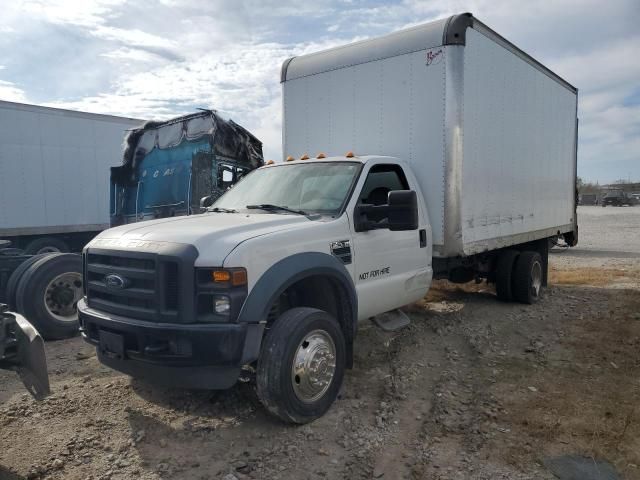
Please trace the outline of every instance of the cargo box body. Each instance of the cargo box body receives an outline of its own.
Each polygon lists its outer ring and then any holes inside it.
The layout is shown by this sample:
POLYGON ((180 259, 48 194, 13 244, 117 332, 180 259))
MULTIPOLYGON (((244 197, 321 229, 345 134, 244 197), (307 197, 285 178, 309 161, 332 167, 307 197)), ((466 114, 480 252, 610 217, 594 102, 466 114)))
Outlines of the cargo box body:
POLYGON ((283 64, 283 151, 285 156, 315 155, 321 152, 329 156, 352 151, 357 155, 390 155, 409 162, 420 184, 432 226, 435 257, 465 256, 577 230, 575 183, 576 174, 577 90, 572 86, 471 16, 463 14, 394 33, 386 36, 291 59, 283 64))
POLYGON ((0 237, 11 238, 24 235, 54 234, 96 231, 109 227, 109 167, 121 160, 123 139, 127 130, 140 124, 141 120, 94 114, 0 101, 0 237))

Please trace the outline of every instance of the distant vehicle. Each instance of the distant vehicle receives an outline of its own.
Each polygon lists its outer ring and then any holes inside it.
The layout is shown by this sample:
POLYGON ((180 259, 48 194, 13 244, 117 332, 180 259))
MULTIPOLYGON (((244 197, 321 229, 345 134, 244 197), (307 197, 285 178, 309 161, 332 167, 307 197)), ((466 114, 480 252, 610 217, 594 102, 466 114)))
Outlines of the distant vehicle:
MULTIPOLYGON (((128 129, 141 124, 142 120, 0 101, 0 251, 0 303, 7 303, 12 311, 31 322, 45 338, 62 338, 77 334, 78 320, 76 304, 82 293, 81 256, 63 252, 78 251, 98 233, 109 226, 109 168, 122 153, 122 138, 128 129)), ((0 345, 0 361, 3 356, 0 345)))
POLYGON ((164 122, 148 122, 141 127, 130 132, 125 141, 126 145, 122 166, 111 168, 111 227, 146 220, 200 213, 200 202, 206 197, 205 203, 209 205, 229 188, 250 171, 263 165, 262 144, 253 134, 231 120, 225 120, 213 110, 204 110, 197 113, 178 117, 164 122))
POLYGON ((579 205, 597 205, 599 196, 597 193, 585 193, 579 195, 579 205))
POLYGON ((612 189, 607 192, 604 196, 602 200, 602 207, 611 206, 622 206, 626 205, 631 206, 638 205, 640 202, 636 197, 623 191, 619 189, 612 189))
POLYGON ((11 240, 13 248, 20 248, 27 254, 80 251, 87 242, 102 230, 109 227, 109 168, 122 154, 122 140, 126 131, 143 123, 138 119, 87 113, 60 109, 0 101, 0 198, 2 202, 0 210, 0 239, 11 240))

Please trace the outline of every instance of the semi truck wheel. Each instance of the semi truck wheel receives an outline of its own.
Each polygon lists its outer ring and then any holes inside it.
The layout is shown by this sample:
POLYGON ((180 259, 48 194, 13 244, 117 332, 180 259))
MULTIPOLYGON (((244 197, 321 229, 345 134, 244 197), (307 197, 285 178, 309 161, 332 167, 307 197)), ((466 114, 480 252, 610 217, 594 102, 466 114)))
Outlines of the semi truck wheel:
POLYGON ((514 250, 505 250, 499 255, 496 267, 496 292, 499 299, 506 302, 513 300, 513 293, 512 289, 514 266, 521 252, 514 250))
POLYGON ((53 237, 43 237, 30 241, 24 249, 25 254, 32 255, 47 253, 65 253, 70 251, 69 246, 63 240, 53 237))
POLYGON ((345 340, 341 329, 336 320, 326 312, 314 308, 298 307, 287 311, 280 316, 266 334, 257 367, 257 394, 268 411, 287 422, 301 424, 310 422, 322 416, 330 407, 336 398, 344 376, 345 360, 345 340))
POLYGON ((77 333, 79 324, 78 320, 77 303, 83 295, 82 272, 82 262, 79 254, 59 254, 57 255, 47 255, 33 263, 20 280, 16 293, 16 302, 18 312, 25 316, 38 330, 45 339, 59 339, 71 337, 77 333))
POLYGON ((9 278, 6 289, 6 300, 11 310, 15 311, 17 307, 16 300, 16 293, 18 285, 23 275, 33 264, 44 256, 49 254, 40 254, 27 259, 16 268, 9 278))
POLYGON ((515 264, 512 288, 514 298, 521 303, 532 304, 538 301, 542 294, 543 272, 543 268, 541 255, 537 252, 533 251, 525 251, 520 253, 515 264))

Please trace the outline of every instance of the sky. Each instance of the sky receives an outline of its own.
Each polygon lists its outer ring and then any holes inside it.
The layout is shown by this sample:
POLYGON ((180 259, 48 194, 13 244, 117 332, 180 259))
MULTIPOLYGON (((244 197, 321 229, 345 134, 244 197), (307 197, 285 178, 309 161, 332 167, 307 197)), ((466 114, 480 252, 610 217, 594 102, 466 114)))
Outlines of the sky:
POLYGON ((280 67, 285 58, 379 35, 460 12, 472 12, 476 17, 579 88, 580 131, 578 173, 584 180, 605 183, 623 179, 640 180, 640 53, 640 0, 473 0, 404 0, 398 1, 326 0, 299 2, 284 0, 157 0, 153 1, 97 0, 1 1, 0 27, 0 99, 145 119, 165 119, 201 108, 213 108, 249 129, 263 141, 265 158, 281 159, 281 104, 280 67))

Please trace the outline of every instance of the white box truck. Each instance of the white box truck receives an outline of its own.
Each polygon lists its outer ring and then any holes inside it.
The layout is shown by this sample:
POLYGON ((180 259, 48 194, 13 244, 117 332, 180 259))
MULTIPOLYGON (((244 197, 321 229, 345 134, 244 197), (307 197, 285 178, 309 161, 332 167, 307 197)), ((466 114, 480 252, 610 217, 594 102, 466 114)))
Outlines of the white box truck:
POLYGON ((321 416, 336 398, 346 368, 351 368, 358 322, 375 317, 382 326, 393 327, 407 318, 397 309, 424 297, 434 277, 460 282, 481 279, 496 283, 498 298, 529 303, 539 300, 545 283, 549 240, 562 235, 570 245, 577 241, 576 198, 576 89, 467 13, 377 38, 285 61, 282 69, 285 161, 256 169, 214 203, 207 214, 123 226, 103 232, 84 249, 85 295, 78 305, 84 338, 97 347, 99 361, 113 368, 150 381, 195 388, 230 388, 245 367, 255 371, 257 392, 267 409, 287 422, 304 423, 321 416))
POLYGON ((122 159, 122 146, 126 131, 140 125, 142 121, 137 119, 88 113, 2 101, 0 102, 0 239, 10 240, 13 247, 23 249, 28 254, 51 252, 80 251, 86 242, 102 230, 109 227, 109 168, 122 159))

